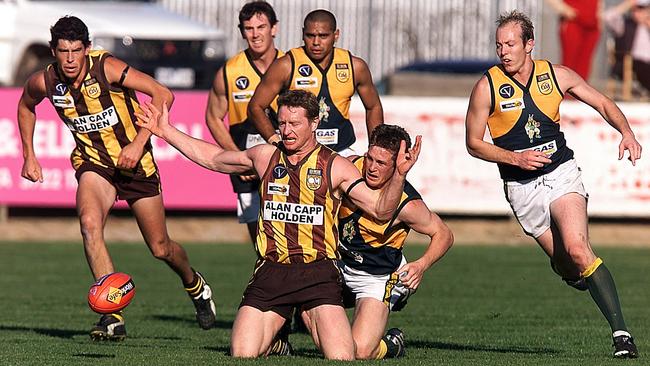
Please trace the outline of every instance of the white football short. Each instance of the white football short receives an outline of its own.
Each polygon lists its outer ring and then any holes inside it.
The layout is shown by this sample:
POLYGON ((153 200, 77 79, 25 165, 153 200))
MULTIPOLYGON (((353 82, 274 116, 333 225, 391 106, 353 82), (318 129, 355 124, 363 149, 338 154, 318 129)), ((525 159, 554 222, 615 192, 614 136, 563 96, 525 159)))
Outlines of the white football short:
POLYGON ((238 218, 240 223, 248 223, 257 222, 260 208, 260 200, 258 192, 247 192, 245 193, 238 193, 237 206, 237 212, 238 218))
POLYGON ((526 234, 535 238, 540 236, 551 227, 550 205, 555 200, 569 193, 577 193, 588 199, 588 195, 582 182, 580 169, 574 158, 559 166, 551 172, 536 178, 520 181, 512 181, 504 182, 504 189, 506 197, 519 223, 526 234))
MULTIPOLYGON (((398 311, 402 309, 410 295, 416 292, 403 286, 399 280, 398 275, 393 273, 382 275, 375 275, 347 266, 344 262, 339 260, 338 264, 344 279, 344 284, 350 292, 354 295, 355 301, 364 298, 373 298, 382 302, 388 307, 390 311, 398 311)), ((403 256, 400 267, 408 263, 403 256)))

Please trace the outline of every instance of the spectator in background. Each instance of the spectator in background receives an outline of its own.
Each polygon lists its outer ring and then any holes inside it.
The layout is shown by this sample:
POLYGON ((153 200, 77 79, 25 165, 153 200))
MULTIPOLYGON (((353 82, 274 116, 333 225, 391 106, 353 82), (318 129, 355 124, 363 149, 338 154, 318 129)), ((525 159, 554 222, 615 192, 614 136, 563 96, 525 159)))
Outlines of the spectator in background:
POLYGON ((561 63, 562 64, 572 69, 585 80, 589 79, 593 54, 600 36, 600 26, 598 16, 600 6, 600 0, 546 0, 549 5, 560 15, 560 29, 559 33, 562 52, 561 63))
POLYGON ((632 68, 637 80, 642 87, 650 91, 650 0, 626 0, 619 3, 618 5, 607 10, 604 15, 604 21, 607 28, 614 34, 615 38, 616 58, 614 68, 612 71, 615 76, 622 77, 622 72, 623 56, 629 53, 632 57, 632 68))

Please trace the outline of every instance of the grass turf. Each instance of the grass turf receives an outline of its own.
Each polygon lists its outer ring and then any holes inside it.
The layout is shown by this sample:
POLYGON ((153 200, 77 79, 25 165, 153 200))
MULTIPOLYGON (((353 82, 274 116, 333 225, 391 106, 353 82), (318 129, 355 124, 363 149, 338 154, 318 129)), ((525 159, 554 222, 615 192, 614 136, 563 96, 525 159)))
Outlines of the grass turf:
MULTIPOLYGON (((217 307, 218 323, 216 329, 202 331, 195 323, 193 308, 176 275, 163 264, 155 260, 143 244, 109 244, 117 270, 131 274, 137 286, 136 296, 125 312, 128 336, 124 343, 92 343, 87 332, 98 317, 89 310, 85 296, 92 281, 84 258, 81 244, 0 243, 0 289, 0 361, 4 365, 83 365, 94 363, 129 365, 153 364, 178 365, 264 364, 275 365, 309 365, 331 363, 322 359, 308 336, 300 334, 290 336, 298 356, 292 357, 273 357, 258 361, 233 359, 228 356, 230 330, 241 295, 251 273, 254 255, 249 245, 185 245, 194 267, 202 272, 212 286, 217 307)), ((403 359, 382 361, 382 364, 427 365, 616 365, 646 365, 650 343, 650 287, 644 274, 650 260, 650 249, 598 248, 597 253, 602 256, 616 279, 625 317, 641 352, 641 359, 625 361, 613 360, 609 327, 588 294, 569 288, 552 273, 546 258, 539 249, 531 247, 497 247, 457 246, 438 264, 428 271, 421 286, 404 311, 391 316, 389 327, 399 327, 406 333, 408 355, 403 359)), ((413 246, 406 249, 407 258, 417 258, 425 247, 413 246)))

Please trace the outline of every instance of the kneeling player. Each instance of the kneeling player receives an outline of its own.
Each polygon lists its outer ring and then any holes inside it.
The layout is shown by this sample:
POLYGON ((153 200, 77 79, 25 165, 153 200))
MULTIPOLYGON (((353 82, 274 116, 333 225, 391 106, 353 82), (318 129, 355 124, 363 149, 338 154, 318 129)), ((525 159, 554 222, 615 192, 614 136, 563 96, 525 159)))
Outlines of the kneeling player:
MULTIPOLYGON (((346 289, 354 300, 355 311, 352 328, 353 338, 356 344, 356 359, 377 359, 403 356, 405 352, 403 333, 395 327, 384 334, 390 311, 401 311, 408 297, 419 287, 424 272, 444 255, 454 242, 452 233, 436 214, 431 212, 413 187, 406 181, 400 204, 390 221, 378 221, 361 210, 348 200, 344 200, 339 213, 339 250, 343 259, 339 263, 345 281, 346 289), (408 264, 402 254, 402 247, 411 228, 431 238, 429 246, 421 258, 408 264)), ((379 125, 372 131, 368 151, 364 157, 356 157, 353 161, 362 174, 367 185, 372 189, 381 189, 393 174, 397 154, 402 140, 410 147, 410 137, 402 127, 391 125, 379 125)))

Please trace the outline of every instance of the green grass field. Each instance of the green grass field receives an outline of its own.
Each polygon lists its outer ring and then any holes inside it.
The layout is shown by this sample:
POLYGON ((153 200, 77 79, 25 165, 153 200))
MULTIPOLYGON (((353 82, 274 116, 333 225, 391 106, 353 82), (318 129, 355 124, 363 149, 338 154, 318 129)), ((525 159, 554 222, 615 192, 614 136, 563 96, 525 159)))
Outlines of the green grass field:
MULTIPOLYGON (((204 332, 195 323, 192 305, 175 274, 153 258, 142 244, 111 244, 110 249, 118 270, 132 275, 138 288, 133 303, 125 310, 128 338, 124 343, 92 343, 86 333, 98 317, 88 309, 85 296, 92 281, 79 244, 0 243, 0 286, 2 290, 0 318, 0 365, 79 365, 98 364, 121 365, 211 365, 232 364, 309 365, 326 363, 306 335, 291 335, 291 341, 298 355, 293 357, 275 357, 256 361, 235 360, 228 356, 230 330, 241 294, 249 278, 254 258, 251 248, 245 245, 185 245, 194 266, 204 274, 212 286, 218 309, 218 327, 204 332)), ((611 358, 612 349, 609 328, 587 292, 581 293, 563 284, 550 270, 546 257, 536 247, 489 247, 455 246, 439 264, 430 270, 417 293, 403 312, 394 314, 388 325, 403 328, 407 338, 407 357, 381 363, 410 365, 647 365, 650 358, 650 288, 646 275, 650 259, 650 249, 626 249, 598 248, 597 253, 602 256, 616 279, 627 323, 635 336, 641 355, 639 360, 615 360, 611 358)), ((425 248, 415 245, 406 251, 408 258, 417 257, 425 248)))

